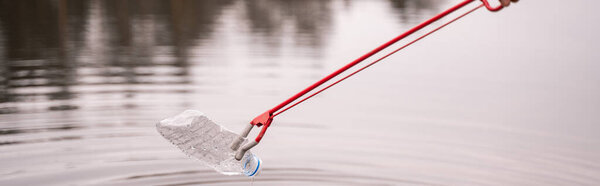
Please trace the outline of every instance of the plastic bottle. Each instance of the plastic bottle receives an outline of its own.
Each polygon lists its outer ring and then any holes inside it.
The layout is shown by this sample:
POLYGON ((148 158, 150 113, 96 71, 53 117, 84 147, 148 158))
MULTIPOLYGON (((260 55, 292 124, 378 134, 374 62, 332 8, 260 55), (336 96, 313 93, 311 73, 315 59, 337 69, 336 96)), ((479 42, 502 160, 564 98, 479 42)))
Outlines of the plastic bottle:
POLYGON ((157 123, 157 130, 163 137, 176 146, 187 155, 196 159, 220 173, 227 175, 237 175, 242 174, 248 176, 254 176, 258 174, 261 168, 261 160, 251 152, 247 152, 240 162, 234 158, 235 152, 230 147, 232 140, 239 138, 237 134, 217 124, 209 119, 201 112, 193 110, 187 110, 182 113, 173 117, 165 119, 157 123))

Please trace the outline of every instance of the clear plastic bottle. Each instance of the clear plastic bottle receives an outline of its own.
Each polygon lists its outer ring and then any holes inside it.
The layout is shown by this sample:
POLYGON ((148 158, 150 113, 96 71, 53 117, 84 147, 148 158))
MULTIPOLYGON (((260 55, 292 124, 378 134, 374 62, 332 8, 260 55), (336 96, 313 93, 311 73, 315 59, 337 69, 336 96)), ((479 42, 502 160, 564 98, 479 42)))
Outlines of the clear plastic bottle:
POLYGON ((201 112, 193 110, 187 110, 182 113, 173 117, 165 119, 157 123, 157 131, 165 138, 189 156, 197 159, 204 164, 225 175, 236 175, 243 174, 247 176, 253 176, 257 175, 261 168, 261 159, 249 151, 245 155, 241 161, 235 160, 234 156, 236 152, 231 149, 230 145, 233 140, 238 138, 239 135, 215 123, 209 119, 201 112))

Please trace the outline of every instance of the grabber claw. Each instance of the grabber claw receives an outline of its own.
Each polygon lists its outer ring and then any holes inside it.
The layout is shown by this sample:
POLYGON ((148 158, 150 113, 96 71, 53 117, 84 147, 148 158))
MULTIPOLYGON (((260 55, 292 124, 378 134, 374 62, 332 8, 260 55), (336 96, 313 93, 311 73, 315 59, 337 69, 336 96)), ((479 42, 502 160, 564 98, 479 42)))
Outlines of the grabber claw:
POLYGON ((265 112, 254 119, 250 122, 238 137, 238 138, 233 141, 231 145, 231 149, 237 152, 235 156, 235 160, 241 160, 246 152, 258 144, 264 135, 267 129, 270 125, 273 119, 273 114, 270 112, 265 112), (249 142, 240 148, 241 144, 248 135, 254 126, 260 127, 263 126, 262 130, 260 132, 254 141, 249 142))

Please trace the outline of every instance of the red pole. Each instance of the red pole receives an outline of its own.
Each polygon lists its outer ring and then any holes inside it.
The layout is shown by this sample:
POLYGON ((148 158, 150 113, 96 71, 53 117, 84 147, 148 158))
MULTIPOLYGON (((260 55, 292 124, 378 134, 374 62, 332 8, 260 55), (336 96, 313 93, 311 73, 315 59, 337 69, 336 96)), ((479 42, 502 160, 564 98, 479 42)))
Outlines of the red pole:
POLYGON ((253 119, 249 124, 263 127, 255 140, 256 144, 246 147, 246 150, 251 148, 259 142, 272 122, 274 117, 284 111, 304 101, 355 74, 361 71, 375 63, 392 54, 417 41, 436 31, 479 8, 484 6, 489 10, 493 12, 501 10, 504 7, 500 6, 492 7, 488 2, 488 0, 481 0, 483 4, 439 27, 415 40, 404 46, 360 69, 324 88, 296 103, 282 111, 276 114, 275 113, 287 105, 293 102, 304 95, 309 92, 347 70, 384 49, 418 31, 434 22, 467 5, 476 0, 464 0, 464 1, 452 7, 398 36, 371 51, 332 73, 298 93, 271 109, 253 119))
POLYGON ((422 23, 402 34, 378 47, 341 68, 301 91, 268 111, 270 115, 272 114, 314 89, 319 86, 345 71, 377 53, 382 50, 386 48, 408 36, 416 32, 432 23, 461 8, 465 6, 474 1, 475 0, 466 0, 445 11, 422 23))

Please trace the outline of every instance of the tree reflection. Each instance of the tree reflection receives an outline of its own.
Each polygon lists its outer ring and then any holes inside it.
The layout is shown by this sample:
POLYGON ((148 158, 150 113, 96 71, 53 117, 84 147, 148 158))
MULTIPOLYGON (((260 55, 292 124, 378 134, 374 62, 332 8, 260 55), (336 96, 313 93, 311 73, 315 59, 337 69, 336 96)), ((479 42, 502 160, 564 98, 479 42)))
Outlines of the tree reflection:
MULTIPOLYGON (((283 37, 292 38, 294 45, 313 50, 310 54, 319 55, 332 25, 334 13, 332 7, 335 1, 327 0, 307 0, 303 1, 283 0, 256 0, 252 1, 230 0, 67 0, 48 1, 27 0, 0 0, 0 31, 2 55, 0 61, 0 109, 9 107, 8 103, 21 102, 51 101, 55 103, 43 107, 52 110, 75 109, 79 107, 70 101, 84 94, 113 94, 122 95, 126 98, 133 97, 140 93, 152 93, 159 90, 149 89, 140 89, 136 85, 156 85, 165 86, 190 84, 190 57, 192 48, 206 47, 204 40, 215 39, 216 28, 221 24, 220 19, 226 10, 231 10, 253 35, 251 38, 275 51, 282 47, 283 37), (95 87, 94 91, 81 92, 80 89, 91 89, 95 87)), ((434 8, 438 1, 434 0, 389 0, 400 16, 408 15, 407 10, 425 10, 434 8)), ((343 1, 344 6, 351 6, 351 1, 343 1)), ((174 91, 190 91, 178 89, 174 91)))
POLYGON ((443 4, 446 0, 389 0, 389 1, 397 14, 398 15, 401 22, 406 22, 414 20, 412 17, 414 15, 420 15, 422 14, 418 11, 436 10, 437 9, 439 5, 443 4))
MULTIPOLYGON (((67 100, 73 98, 73 93, 69 88, 74 82, 73 62, 70 58, 69 48, 77 48, 77 43, 71 43, 67 40, 80 38, 83 26, 79 21, 86 18, 79 9, 86 4, 81 1, 37 1, 33 0, 17 1, 6 1, 0 1, 0 21, 3 26, 3 35, 5 55, 2 61, 2 68, 7 72, 2 74, 4 80, 0 98, 3 102, 35 100, 40 91, 25 91, 29 88, 42 87, 51 87, 52 91, 47 91, 43 94, 50 100, 67 100), (74 16, 80 19, 69 19, 74 16), (15 91, 19 89, 24 91, 15 91)), ((62 108, 69 108, 72 106, 65 106, 62 108)))
POLYGON ((266 39, 271 39, 266 43, 276 48, 281 44, 279 39, 283 33, 286 26, 294 28, 293 32, 296 44, 305 45, 312 47, 321 47, 325 34, 324 32, 330 29, 332 19, 331 0, 307 0, 303 1, 277 0, 257 0, 250 2, 244 2, 247 21, 248 20, 252 32, 267 36, 266 39))

